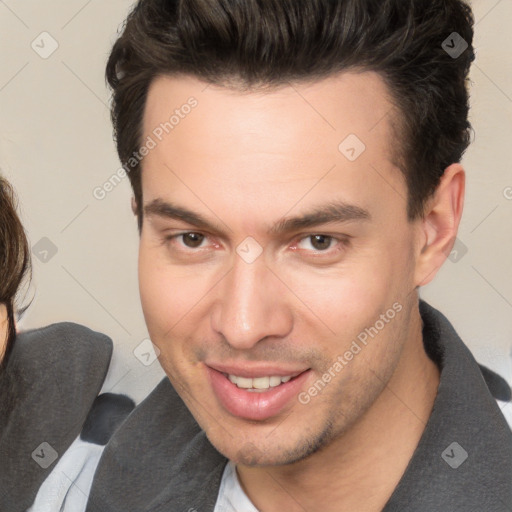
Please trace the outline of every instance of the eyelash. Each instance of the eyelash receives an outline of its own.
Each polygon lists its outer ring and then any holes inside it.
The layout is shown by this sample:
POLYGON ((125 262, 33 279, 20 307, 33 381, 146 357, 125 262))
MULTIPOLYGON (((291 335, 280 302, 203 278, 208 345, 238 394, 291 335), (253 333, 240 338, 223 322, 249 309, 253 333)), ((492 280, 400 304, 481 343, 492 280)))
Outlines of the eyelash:
MULTIPOLYGON (((313 254, 317 254, 320 256, 312 256, 316 258, 329 255, 332 256, 333 252, 337 252, 346 247, 349 243, 349 237, 346 235, 343 237, 338 238, 334 236, 321 233, 311 233, 302 236, 294 241, 294 246, 307 239, 316 236, 322 236, 328 238, 334 242, 338 242, 338 249, 334 249, 331 247, 323 251, 314 249, 313 254)), ((165 237, 164 243, 169 243, 174 240, 189 234, 202 235, 206 239, 209 235, 195 231, 186 231, 184 232, 177 233, 165 237)), ((197 252, 204 247, 191 248, 183 245, 180 250, 182 253, 191 253, 197 252)))

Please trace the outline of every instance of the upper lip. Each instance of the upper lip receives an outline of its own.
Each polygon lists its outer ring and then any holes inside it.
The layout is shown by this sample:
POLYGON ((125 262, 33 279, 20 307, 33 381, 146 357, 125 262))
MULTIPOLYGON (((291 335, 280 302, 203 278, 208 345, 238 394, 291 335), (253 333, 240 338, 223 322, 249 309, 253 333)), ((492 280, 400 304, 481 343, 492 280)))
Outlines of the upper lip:
POLYGON ((294 377, 309 369, 307 368, 298 369, 297 367, 292 368, 292 367, 281 366, 264 363, 245 363, 242 365, 238 365, 219 363, 206 363, 207 366, 219 372, 246 378, 251 378, 277 376, 290 376, 294 377))

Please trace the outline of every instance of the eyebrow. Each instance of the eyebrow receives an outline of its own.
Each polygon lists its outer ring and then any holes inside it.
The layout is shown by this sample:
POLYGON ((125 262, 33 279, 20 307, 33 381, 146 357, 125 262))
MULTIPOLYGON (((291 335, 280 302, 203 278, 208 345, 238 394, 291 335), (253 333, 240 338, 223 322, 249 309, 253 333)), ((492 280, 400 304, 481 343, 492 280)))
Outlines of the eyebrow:
MULTIPOLYGON (((342 223, 354 221, 367 221, 371 220, 371 215, 366 209, 340 201, 335 201, 316 207, 311 211, 295 217, 284 218, 278 221, 268 230, 268 234, 273 236, 285 234, 303 229, 325 224, 338 223, 342 223)), ((154 216, 182 221, 201 229, 212 231, 221 231, 218 226, 208 221, 201 215, 186 208, 171 203, 158 198, 144 206, 144 214, 149 217, 154 216)))

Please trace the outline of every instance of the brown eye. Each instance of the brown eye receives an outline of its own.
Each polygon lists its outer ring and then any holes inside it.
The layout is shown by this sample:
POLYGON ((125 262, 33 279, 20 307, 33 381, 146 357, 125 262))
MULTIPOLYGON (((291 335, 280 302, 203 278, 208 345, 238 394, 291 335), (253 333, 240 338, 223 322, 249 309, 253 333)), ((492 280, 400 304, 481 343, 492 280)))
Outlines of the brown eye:
POLYGON ((316 249, 322 251, 330 248, 332 240, 332 237, 324 235, 312 235, 309 237, 311 241, 311 245, 316 249))
POLYGON ((204 235, 198 233, 194 233, 193 232, 189 233, 185 233, 181 235, 183 240, 184 245, 191 248, 195 248, 200 246, 204 238, 204 235))

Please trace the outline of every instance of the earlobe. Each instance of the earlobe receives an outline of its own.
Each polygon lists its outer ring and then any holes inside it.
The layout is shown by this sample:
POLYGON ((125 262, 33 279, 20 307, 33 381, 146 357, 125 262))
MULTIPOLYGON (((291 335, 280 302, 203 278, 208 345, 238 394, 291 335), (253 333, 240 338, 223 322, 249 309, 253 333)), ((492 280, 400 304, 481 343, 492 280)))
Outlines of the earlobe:
POLYGON ((421 226, 423 244, 417 258, 415 281, 416 286, 422 286, 428 284, 434 277, 449 255, 455 241, 463 209, 465 188, 465 172, 461 165, 457 163, 447 167, 433 196, 428 202, 421 226))

